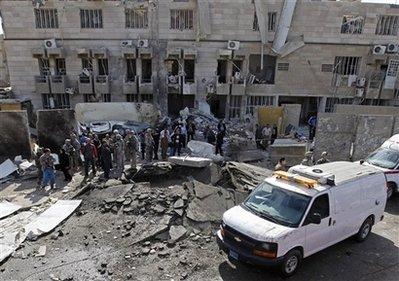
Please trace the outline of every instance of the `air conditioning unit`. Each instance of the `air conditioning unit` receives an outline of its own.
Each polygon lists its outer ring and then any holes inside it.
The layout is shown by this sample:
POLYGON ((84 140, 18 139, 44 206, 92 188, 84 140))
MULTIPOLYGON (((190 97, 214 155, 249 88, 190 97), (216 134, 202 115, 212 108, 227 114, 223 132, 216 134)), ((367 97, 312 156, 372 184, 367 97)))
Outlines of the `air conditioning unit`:
POLYGON ((206 86, 207 95, 208 94, 214 94, 215 92, 215 88, 213 84, 210 84, 206 86))
POLYGON ((381 55, 385 54, 386 48, 386 46, 380 45, 375 45, 373 48, 373 54, 376 55, 381 55))
POLYGON ((398 53, 399 51, 399 44, 398 44, 390 43, 392 44, 388 44, 386 50, 387 53, 398 53))
POLYGON ((132 47, 133 45, 133 41, 131 40, 124 40, 122 41, 121 42, 121 47, 132 47))
POLYGON ((228 41, 227 49, 232 50, 239 50, 240 42, 238 41, 228 41))
POLYGON ((57 47, 56 40, 54 39, 46 39, 45 41, 44 39, 44 44, 46 49, 58 48, 57 47))
POLYGON ((357 89, 356 90, 356 97, 360 97, 359 98, 363 97, 364 93, 364 89, 363 88, 359 88, 357 89))
POLYGON ((366 82, 366 78, 362 77, 363 78, 357 78, 356 81, 356 86, 359 87, 364 87, 366 82))
POLYGON ((82 71, 83 74, 89 77, 91 74, 90 70, 89 70, 86 68, 85 67, 82 71))
POLYGON ((148 39, 139 39, 138 42, 137 46, 139 47, 137 48, 148 48, 149 44, 148 39))
POLYGON ((75 94, 75 89, 73 88, 66 88, 65 91, 65 93, 72 95, 75 94))

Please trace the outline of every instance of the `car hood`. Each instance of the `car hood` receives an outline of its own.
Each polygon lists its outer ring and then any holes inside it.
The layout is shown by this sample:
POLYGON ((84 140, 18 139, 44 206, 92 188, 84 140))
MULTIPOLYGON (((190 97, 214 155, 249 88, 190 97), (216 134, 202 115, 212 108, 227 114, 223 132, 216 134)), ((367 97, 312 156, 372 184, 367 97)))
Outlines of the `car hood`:
POLYGON ((364 161, 362 165, 369 166, 376 168, 376 169, 384 172, 386 171, 390 171, 391 169, 380 167, 376 165, 374 165, 366 161, 364 161))
POLYGON ((254 239, 259 241, 272 242, 276 242, 283 236, 287 235, 295 229, 293 228, 283 226, 267 220, 256 215, 246 210, 240 206, 235 206, 224 213, 223 218, 224 223, 230 227, 241 233, 254 239))

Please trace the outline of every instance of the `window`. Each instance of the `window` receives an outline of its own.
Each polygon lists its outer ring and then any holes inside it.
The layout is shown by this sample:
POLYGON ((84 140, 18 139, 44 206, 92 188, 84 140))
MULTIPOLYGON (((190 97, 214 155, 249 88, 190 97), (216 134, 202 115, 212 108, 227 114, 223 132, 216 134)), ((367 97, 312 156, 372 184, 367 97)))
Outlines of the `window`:
POLYGON ((376 28, 375 34, 380 35, 388 35, 395 36, 399 35, 399 16, 380 15, 378 18, 378 22, 376 28))
POLYGON ((127 66, 126 73, 126 81, 129 82, 133 82, 135 81, 136 73, 136 61, 135 59, 127 58, 126 61, 126 68, 127 66))
POLYGON ((142 59, 142 82, 145 83, 151 83, 152 79, 152 60, 150 59, 142 59))
POLYGON ((141 29, 143 29, 148 28, 148 10, 146 9, 126 9, 125 12, 126 28, 141 29))
POLYGON ((227 83, 227 61, 225 60, 218 60, 217 70, 218 82, 219 83, 227 83))
POLYGON ((126 97, 126 101, 129 102, 138 102, 138 95, 136 94, 127 94, 126 97))
POLYGON ((240 96, 230 96, 230 101, 229 114, 230 118, 238 118, 240 117, 241 105, 241 101, 242 97, 240 96))
POLYGON ((70 108, 70 105, 69 94, 42 94, 42 98, 43 108, 46 109, 57 109, 70 108))
POLYGON ((141 94, 141 100, 142 102, 146 102, 151 103, 153 100, 153 95, 151 94, 141 94))
POLYGON ((98 75, 101 76, 105 76, 109 74, 108 71, 108 59, 106 59, 100 58, 102 59, 97 59, 98 65, 98 75))
POLYGON ((304 225, 306 225, 310 223, 310 219, 313 214, 316 213, 320 214, 322 219, 329 217, 329 201, 328 194, 324 194, 322 195, 321 195, 314 200, 312 205, 307 216, 305 220, 304 225))
POLYGON ((253 115, 255 107, 260 106, 268 106, 273 105, 274 101, 274 97, 270 96, 249 96, 248 95, 247 100, 246 114, 250 114, 253 115))
POLYGON ((39 58, 38 60, 40 76, 47 76, 51 75, 49 59, 47 58, 39 58))
POLYGON ((279 71, 288 71, 289 69, 289 63, 278 63, 277 68, 279 71))
POLYGON ((363 30, 364 22, 364 17, 351 15, 344 15, 341 27, 341 33, 344 34, 361 34, 363 30))
POLYGON ((357 75, 358 73, 361 57, 335 57, 334 69, 334 73, 342 75, 357 75))
POLYGON ((191 59, 185 59, 184 62, 184 68, 185 78, 185 82, 194 83, 195 81, 195 60, 191 59))
POLYGON ((80 10, 80 14, 81 28, 103 28, 102 10, 98 9, 94 9, 96 10, 80 10))
POLYGON ((336 104, 353 104, 353 98, 340 98, 342 99, 336 98, 327 98, 325 112, 333 112, 336 104))
POLYGON ((321 67, 321 72, 333 72, 334 66, 333 64, 322 64, 321 67))
POLYGON ((65 58, 56 58, 55 60, 55 64, 56 68, 55 71, 56 75, 66 75, 66 69, 65 58))
POLYGON ((242 60, 233 60, 232 75, 232 77, 235 77, 237 72, 238 73, 241 75, 242 70, 242 66, 243 62, 242 60))
POLYGON ((82 69, 86 69, 92 72, 93 70, 93 63, 91 58, 89 58, 85 57, 87 58, 83 58, 81 59, 82 65, 82 69))
POLYGON ((84 101, 85 103, 98 102, 111 102, 111 94, 101 94, 101 97, 99 98, 94 94, 83 94, 84 101))
POLYGON ((192 30, 194 26, 194 11, 192 10, 170 10, 171 16, 170 29, 185 30, 192 30))
POLYGON ((263 55, 263 70, 262 67, 262 62, 261 55, 249 55, 249 71, 250 77, 249 81, 251 85, 252 83, 259 84, 274 84, 275 76, 276 61, 276 57, 268 55, 263 55))
POLYGON ((255 31, 259 31, 259 25, 257 16, 256 11, 255 9, 254 14, 253 25, 252 29, 255 31))
POLYGON ((269 31, 273 32, 276 31, 277 12, 269 12, 268 15, 268 31, 269 31))
POLYGON ((59 28, 58 18, 58 14, 56 9, 34 9, 36 28, 39 29, 44 29, 59 28))

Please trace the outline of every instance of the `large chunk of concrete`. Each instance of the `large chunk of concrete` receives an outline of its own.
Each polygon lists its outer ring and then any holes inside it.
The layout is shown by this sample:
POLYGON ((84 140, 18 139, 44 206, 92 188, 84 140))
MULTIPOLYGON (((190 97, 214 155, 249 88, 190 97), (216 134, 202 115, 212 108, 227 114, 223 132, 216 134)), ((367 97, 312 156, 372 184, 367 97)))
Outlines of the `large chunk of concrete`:
POLYGON ((306 143, 301 143, 296 140, 292 139, 276 139, 274 143, 269 148, 271 161, 274 166, 280 158, 285 157, 287 162, 289 166, 292 166, 300 163, 304 157, 306 150, 306 143))
POLYGON ((201 168, 209 166, 212 162, 212 160, 208 158, 199 157, 181 156, 173 156, 168 158, 169 162, 182 166, 191 167, 201 168))
POLYGON ((5 201, 4 202, 0 202, 0 219, 1 219, 10 215, 17 211, 21 208, 21 206, 5 201))
POLYGON ((37 110, 37 128, 39 145, 43 147, 47 147, 57 153, 60 148, 63 145, 66 138, 70 138, 70 134, 77 129, 77 124, 75 119, 73 110, 65 109, 61 109, 57 110, 37 110))
POLYGON ((211 159, 214 161, 223 161, 223 157, 219 155, 215 155, 215 147, 211 144, 205 142, 192 140, 188 142, 187 146, 190 150, 192 155, 195 156, 207 158, 211 159))
POLYGON ((0 163, 1 163, 8 158, 12 159, 16 156, 21 155, 23 159, 28 159, 31 157, 31 153, 30 138, 28 126, 28 117, 26 111, 0 111, 0 163))
POLYGON ((176 242, 183 238, 186 233, 187 233, 187 229, 183 226, 179 225, 180 226, 171 226, 169 231, 169 235, 172 242, 176 242))

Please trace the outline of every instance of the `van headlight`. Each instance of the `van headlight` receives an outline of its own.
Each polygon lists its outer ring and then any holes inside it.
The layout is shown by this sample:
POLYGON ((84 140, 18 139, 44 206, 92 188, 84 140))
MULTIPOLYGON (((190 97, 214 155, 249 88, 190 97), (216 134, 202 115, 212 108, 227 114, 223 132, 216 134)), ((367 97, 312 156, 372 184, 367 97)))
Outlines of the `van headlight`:
POLYGON ((277 256, 277 250, 278 246, 277 243, 264 242, 259 244, 254 248, 253 253, 254 255, 267 258, 276 258, 277 256))

